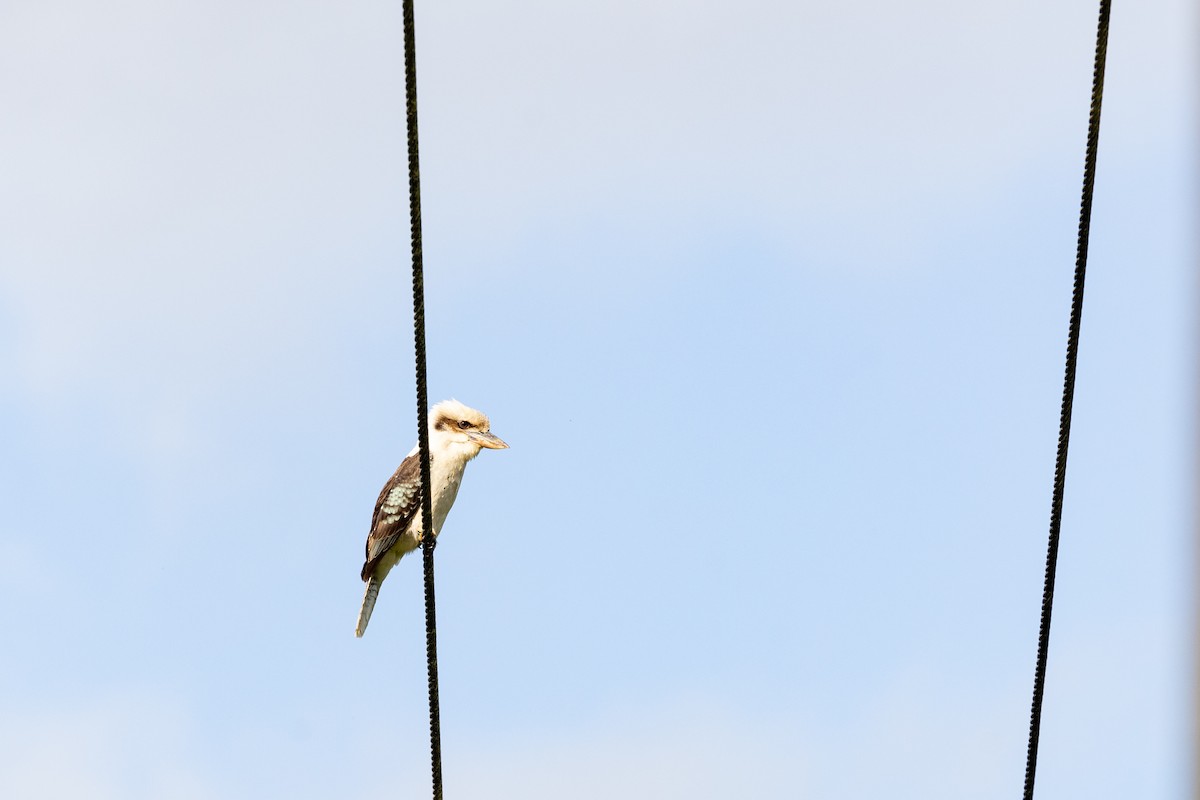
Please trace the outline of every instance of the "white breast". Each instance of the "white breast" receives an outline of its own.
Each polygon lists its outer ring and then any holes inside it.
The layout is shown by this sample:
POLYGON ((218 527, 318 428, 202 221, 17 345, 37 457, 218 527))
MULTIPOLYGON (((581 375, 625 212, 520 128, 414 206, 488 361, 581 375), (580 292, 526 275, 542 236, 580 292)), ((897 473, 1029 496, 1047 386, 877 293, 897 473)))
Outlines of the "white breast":
POLYGON ((433 511, 435 532, 440 532, 451 507, 454 503, 465 471, 465 463, 460 463, 456 465, 452 464, 448 468, 438 469, 436 464, 430 477, 434 492, 433 501, 433 511))
MULTIPOLYGON (((454 503, 463 478, 466 462, 455 459, 435 459, 431 466, 431 481, 433 493, 434 536, 439 534, 450 510, 454 503)), ((415 545, 416 532, 421 528, 423 517, 422 509, 418 509, 409 528, 415 545)))

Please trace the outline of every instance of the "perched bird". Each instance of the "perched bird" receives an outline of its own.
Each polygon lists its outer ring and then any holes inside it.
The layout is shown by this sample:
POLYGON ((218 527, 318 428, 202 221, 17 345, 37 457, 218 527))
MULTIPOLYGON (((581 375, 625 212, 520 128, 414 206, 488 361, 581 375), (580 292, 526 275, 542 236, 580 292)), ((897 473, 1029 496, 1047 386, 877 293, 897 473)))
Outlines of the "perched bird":
MULTIPOLYGON (((366 545, 366 559, 360 575, 367 585, 355 632, 357 637, 362 637, 370 618, 382 583, 390 571, 403 556, 419 547, 422 525, 422 497, 421 474, 418 447, 414 447, 382 489, 376 504, 366 545)), ((505 449, 508 445, 490 432, 490 423, 486 415, 455 400, 448 400, 435 404, 428 416, 433 521, 432 536, 437 536, 457 495, 467 463, 478 455, 482 448, 505 449)))

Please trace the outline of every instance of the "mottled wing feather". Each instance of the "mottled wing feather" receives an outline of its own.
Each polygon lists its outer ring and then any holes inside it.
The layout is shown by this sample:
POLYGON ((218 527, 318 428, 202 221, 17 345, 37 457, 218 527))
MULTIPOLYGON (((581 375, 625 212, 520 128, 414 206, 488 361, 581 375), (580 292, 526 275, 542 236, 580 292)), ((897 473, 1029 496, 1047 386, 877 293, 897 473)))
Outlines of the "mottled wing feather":
POLYGON ((363 581, 368 580, 380 558, 399 540, 420 508, 421 500, 421 479, 419 458, 415 453, 405 459, 384 486, 377 501, 373 515, 371 530, 366 542, 366 558, 361 574, 363 581))

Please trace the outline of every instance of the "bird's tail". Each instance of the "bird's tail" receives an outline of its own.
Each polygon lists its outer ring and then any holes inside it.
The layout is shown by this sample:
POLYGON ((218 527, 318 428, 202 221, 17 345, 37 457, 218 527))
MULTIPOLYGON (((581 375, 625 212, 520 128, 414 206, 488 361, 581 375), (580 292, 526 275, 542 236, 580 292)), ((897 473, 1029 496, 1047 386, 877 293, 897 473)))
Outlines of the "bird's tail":
POLYGON ((381 585, 381 581, 374 577, 372 577, 368 580, 361 609, 358 618, 355 631, 356 637, 362 637, 366 629, 378 596, 381 585))

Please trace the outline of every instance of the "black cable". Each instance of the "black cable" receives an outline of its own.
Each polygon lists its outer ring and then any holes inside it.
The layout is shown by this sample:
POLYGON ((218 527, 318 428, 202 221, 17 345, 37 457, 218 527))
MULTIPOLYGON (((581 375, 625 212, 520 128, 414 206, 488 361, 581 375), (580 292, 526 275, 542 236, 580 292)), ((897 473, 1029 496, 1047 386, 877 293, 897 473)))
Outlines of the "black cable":
POLYGON ((1057 452, 1044 586, 1024 788, 1024 800, 1033 799, 1053 600, 1057 557, 1059 544, 1075 380, 1090 228, 1111 4, 1111 0, 1101 0, 1100 5, 1084 175, 1078 232, 1077 249, 1057 452))
POLYGON ((421 534, 424 580, 432 783, 434 800, 442 800, 442 782, 436 627, 436 613, 433 552, 436 545, 433 529, 431 474, 427 421, 428 403, 424 307, 422 224, 421 219, 415 44, 413 0, 403 0, 403 15, 406 95, 406 110, 412 262, 414 334, 417 402, 418 443, 421 473, 422 499, 421 507, 422 517, 421 534))

